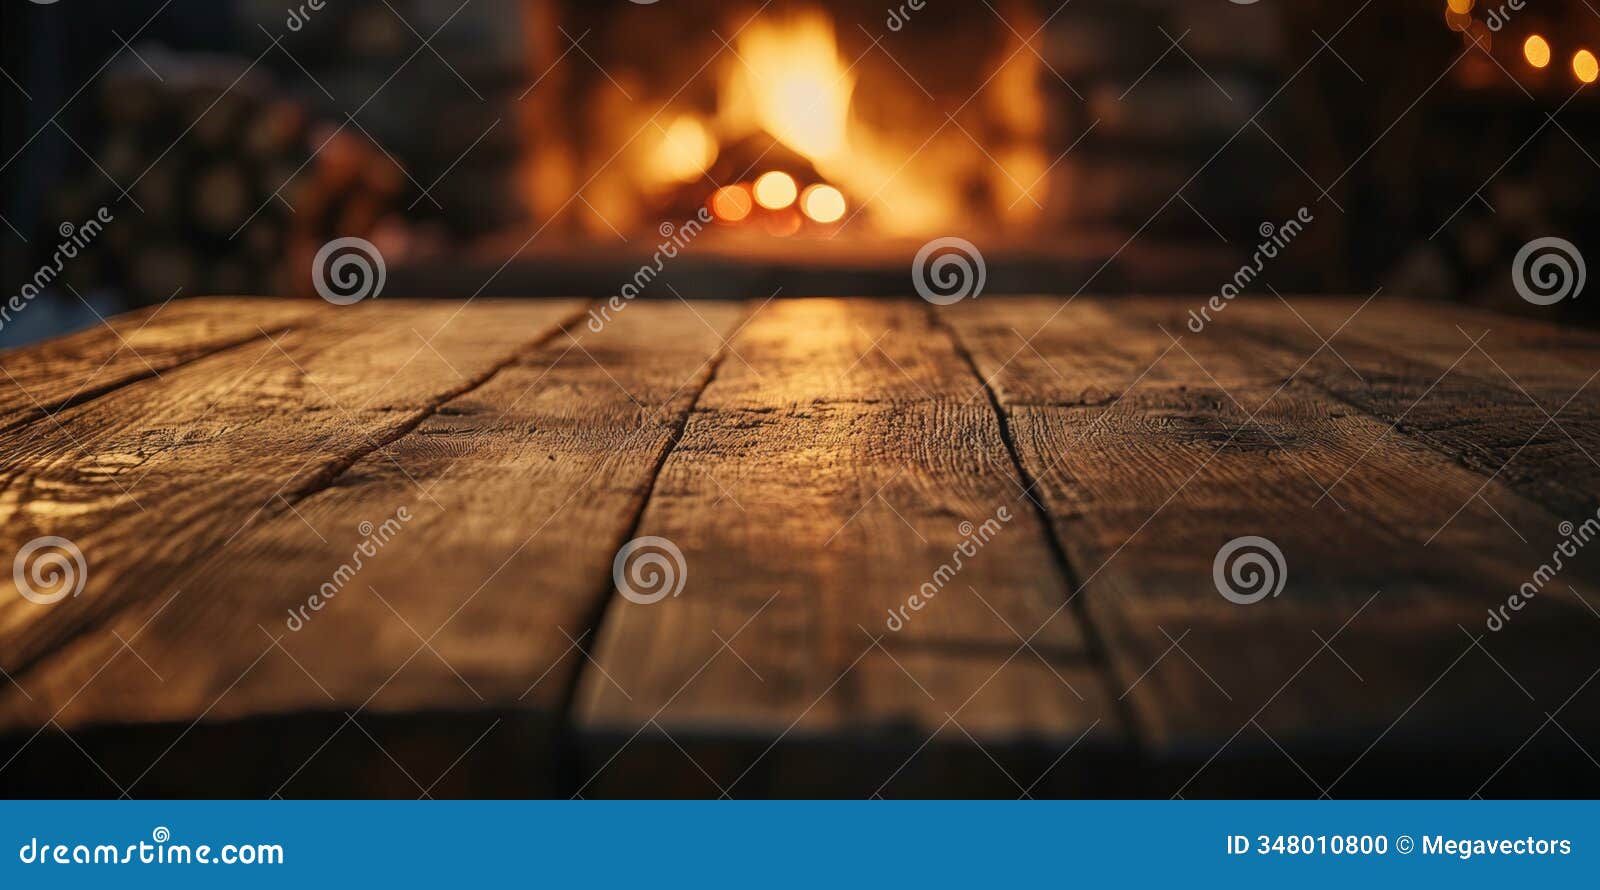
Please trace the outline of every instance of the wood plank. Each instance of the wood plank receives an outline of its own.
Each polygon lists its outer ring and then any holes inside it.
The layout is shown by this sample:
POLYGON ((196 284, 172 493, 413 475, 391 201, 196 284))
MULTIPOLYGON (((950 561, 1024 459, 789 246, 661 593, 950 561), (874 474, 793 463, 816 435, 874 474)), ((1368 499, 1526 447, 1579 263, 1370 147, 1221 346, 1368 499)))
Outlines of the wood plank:
POLYGON ((1534 321, 1380 298, 1356 313, 1359 301, 1295 300, 1294 311, 1274 301, 1259 300, 1238 306, 1241 312, 1223 323, 1243 332, 1308 356, 1321 343, 1311 327, 1326 337, 1344 325, 1337 338, 1311 361, 1302 374, 1339 398, 1393 424, 1401 423, 1407 434, 1546 505, 1563 518, 1579 521, 1600 506, 1600 387, 1593 383, 1600 366, 1600 338, 1591 332, 1559 328, 1534 321), (1343 361, 1374 370, 1358 380, 1343 361))
MULTIPOLYGON (((216 738, 197 736, 162 759, 168 769, 140 778, 161 747, 147 744, 119 780, 148 788, 190 788, 213 781, 249 738, 216 727, 247 720, 289 737, 288 750, 263 755, 246 793, 354 793, 553 794, 565 787, 554 721, 565 710, 582 656, 578 648, 608 587, 611 558, 636 520, 659 464, 713 366, 719 345, 746 310, 735 304, 638 304, 596 333, 577 325, 445 404, 380 454, 367 454, 334 482, 250 528, 192 572, 172 606, 152 600, 124 613, 107 632, 83 640, 20 679, 37 698, 33 713, 70 695, 129 638, 148 670, 128 660, 84 689, 57 720, 70 729, 95 723, 168 721, 145 734, 171 740, 202 712, 216 738), (378 527, 391 520, 392 539, 363 556, 362 522, 378 527), (340 776, 328 764, 375 761, 367 773, 340 776), (307 598, 331 582, 335 594, 313 609, 307 598), (471 747, 476 759, 456 763, 471 747)), ((461 320, 483 336, 472 307, 461 320)))
POLYGON ((203 299, 185 300, 115 316, 97 327, 30 347, 0 352, 0 369, 12 385, 0 387, 0 432, 16 429, 71 404, 97 397, 135 381, 155 376, 185 363, 308 322, 318 314, 318 306, 305 301, 272 299, 229 300, 203 299))
POLYGON ((901 794, 958 789, 991 794, 1094 785, 1096 754, 1116 745, 1122 726, 1090 644, 1065 598, 1066 583, 1037 514, 1025 498, 993 412, 969 365, 919 303, 816 300, 771 303, 741 332, 664 466, 637 533, 670 540, 682 552, 680 593, 650 604, 612 594, 601 629, 596 667, 583 675, 575 713, 589 775, 582 794, 901 794), (961 556, 959 549, 987 520, 986 543, 961 556), (1092 738, 1063 762, 1056 760, 1085 734, 1092 738), (663 780, 663 761, 688 779, 663 780))
POLYGON ((451 305, 389 301, 344 308, 313 329, 295 330, 275 340, 211 356, 59 413, 58 424, 0 435, 0 548, 9 553, 43 535, 73 540, 88 562, 87 582, 77 597, 47 609, 19 597, 10 574, 0 581, 0 659, 14 676, 76 636, 98 629, 131 605, 159 601, 182 587, 185 571, 255 521, 291 510, 293 502, 325 486, 351 464, 408 431, 453 394, 471 389, 580 309, 575 303, 473 305, 469 313, 451 305))
MULTIPOLYGON (((1379 787, 1412 752, 1446 738, 1486 763, 1516 747, 1584 679, 1571 673, 1600 640, 1600 625, 1572 597, 1545 596, 1498 634, 1485 634, 1486 610, 1503 602, 1551 553, 1546 541, 1523 543, 1504 527, 1553 528, 1558 518, 1544 507, 1404 436, 1386 436, 1388 425, 1290 377, 1305 356, 1270 348, 1219 323, 1177 345, 1158 326, 1178 335, 1189 304, 1182 301, 1096 302, 1081 300, 988 301, 942 311, 995 389, 1021 457, 1055 519, 1054 530, 1082 581, 1081 596, 1106 645, 1151 752, 1176 766, 1164 791, 1193 793, 1225 770, 1209 758, 1265 757, 1288 774, 1285 794, 1379 787), (1213 560, 1225 543, 1247 534, 1269 537, 1283 551, 1288 583, 1280 596, 1242 607, 1221 597, 1212 579, 1213 560), (1358 752, 1386 740, 1371 758, 1358 752), (1335 499, 1321 495, 1338 478, 1335 499)), ((1587 584, 1600 576, 1599 552, 1567 568, 1564 579, 1587 584)))

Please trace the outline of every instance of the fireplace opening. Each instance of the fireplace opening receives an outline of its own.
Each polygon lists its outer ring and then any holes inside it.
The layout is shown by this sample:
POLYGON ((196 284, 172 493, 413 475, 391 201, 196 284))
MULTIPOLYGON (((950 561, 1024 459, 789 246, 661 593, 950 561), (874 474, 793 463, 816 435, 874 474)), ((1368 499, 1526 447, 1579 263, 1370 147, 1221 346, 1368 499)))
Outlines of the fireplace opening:
POLYGON ((707 210, 719 240, 923 238, 958 228, 991 232, 1027 231, 1039 223, 1050 199, 1049 140, 1066 134, 1074 122, 1050 109, 1037 36, 1030 47, 1025 36, 1040 26, 1032 3, 1002 2, 1004 21, 938 13, 921 2, 885 13, 877 7, 686 2, 656 5, 564 3, 544 4, 543 14, 559 16, 558 25, 531 29, 540 57, 576 56, 592 64, 562 64, 531 89, 523 116, 528 152, 524 189, 534 226, 576 237, 618 242, 707 210))

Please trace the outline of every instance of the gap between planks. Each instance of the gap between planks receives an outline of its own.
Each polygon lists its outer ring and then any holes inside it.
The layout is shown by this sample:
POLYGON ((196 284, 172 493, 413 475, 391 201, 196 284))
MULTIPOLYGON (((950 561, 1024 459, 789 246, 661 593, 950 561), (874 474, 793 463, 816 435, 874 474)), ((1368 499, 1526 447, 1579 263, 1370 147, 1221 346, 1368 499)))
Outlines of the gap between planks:
POLYGON ((374 442, 371 448, 353 451, 349 456, 329 464, 304 484, 282 495, 283 508, 267 507, 262 512, 272 516, 287 511, 306 498, 332 486, 349 470, 374 453, 387 453, 386 449, 408 436, 451 401, 481 388, 507 368, 528 357, 563 333, 571 338, 570 327, 585 317, 595 301, 581 303, 571 314, 552 325, 538 336, 512 351, 501 361, 483 370, 457 387, 442 391, 428 404, 416 410, 414 417, 396 426, 394 433, 382 441, 374 442))
POLYGON ((1038 482, 1022 459, 1015 442, 1008 415, 990 381, 984 378, 973 355, 957 331, 942 318, 934 305, 928 305, 926 311, 933 326, 944 333, 981 388, 996 418, 1001 440, 1024 487, 1023 494, 1040 521, 1045 544, 1064 580, 1065 587, 1062 608, 1071 611, 1082 629, 1091 658, 1101 667, 1101 681, 1108 700, 1126 727, 1131 753, 1138 762, 1145 759, 1145 733, 1135 709, 1118 691, 1126 687, 1127 678, 1120 677, 1102 633, 1078 595, 1082 591, 1083 581, 1060 539, 1054 518, 1041 501, 1032 494, 1038 482))
MULTIPOLYGON (((729 337, 723 339, 708 361, 709 368, 686 407, 678 416, 669 440, 650 470, 643 494, 621 537, 615 542, 617 551, 637 536, 645 513, 654 495, 662 470, 681 442, 689 421, 705 392, 714 382, 731 346, 731 340, 762 309, 759 304, 741 314, 729 337)), ((594 607, 581 627, 579 651, 585 656, 569 677, 557 710, 557 722, 570 750, 576 744, 577 732, 575 710, 579 692, 585 681, 594 682, 589 672, 598 670, 590 650, 598 644, 608 608, 620 592, 615 589, 614 571, 606 574, 598 584, 594 607)), ((575 774, 572 781, 574 797, 578 789, 575 774)))

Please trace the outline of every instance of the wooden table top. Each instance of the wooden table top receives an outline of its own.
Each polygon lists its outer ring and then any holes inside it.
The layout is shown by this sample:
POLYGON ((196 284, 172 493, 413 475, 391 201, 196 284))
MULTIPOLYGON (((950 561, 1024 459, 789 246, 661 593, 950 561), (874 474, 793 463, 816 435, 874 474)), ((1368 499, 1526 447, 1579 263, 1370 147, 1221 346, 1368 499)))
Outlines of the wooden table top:
POLYGON ((0 551, 19 571, 0 584, 0 792, 12 795, 808 795, 1453 796, 1593 793, 1600 780, 1600 545, 1588 551, 1600 495, 1600 337, 1540 323, 1394 299, 1240 299, 1191 330, 1201 299, 984 298, 941 308, 918 301, 637 302, 603 316, 585 301, 317 303, 205 298, 120 317, 95 330, 0 355, 0 551))

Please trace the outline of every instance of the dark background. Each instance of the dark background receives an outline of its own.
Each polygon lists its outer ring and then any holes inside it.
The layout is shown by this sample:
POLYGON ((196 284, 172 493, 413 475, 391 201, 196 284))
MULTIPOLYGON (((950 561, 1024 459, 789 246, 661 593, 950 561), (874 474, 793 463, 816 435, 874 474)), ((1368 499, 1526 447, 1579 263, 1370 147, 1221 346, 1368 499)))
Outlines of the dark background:
MULTIPOLYGON (((578 153, 604 151, 586 140, 582 106, 601 77, 646 82, 662 65, 641 55, 702 57, 707 32, 754 3, 563 3, 556 0, 330 0, 291 28, 298 5, 254 0, 12 0, 3 6, 0 269, 9 299, 52 254, 63 222, 79 224, 104 205, 117 220, 0 334, 1 347, 84 326, 125 308, 211 293, 309 294, 305 271, 317 246, 353 234, 378 243, 390 263, 385 295, 612 295, 644 240, 634 231, 598 235, 578 217, 539 219, 521 172, 530 154, 556 138, 578 153)), ((1017 17, 1045 23, 1034 41, 1050 112, 1051 202, 1026 233, 991 239, 991 292, 1215 292, 1254 247, 1257 227, 1307 208, 1317 220, 1250 290, 1412 294, 1584 322, 1586 300, 1529 308, 1511 289, 1510 259, 1527 240, 1555 234, 1584 248, 1594 243, 1600 124, 1593 87, 1582 88, 1570 68, 1573 51, 1600 47, 1600 14, 1586 3, 1526 2, 1520 11, 1478 3, 1468 17, 1447 21, 1445 0, 1232 3, 1227 0, 1083 0, 1009 4, 929 2, 898 31, 886 28, 887 3, 823 3, 837 19, 841 55, 960 87, 983 82, 983 64, 947 47, 1004 40, 1017 17), (1521 41, 1534 31, 1549 38, 1555 57, 1543 72, 1522 60, 1521 41), (1502 8, 1509 21, 1494 32, 1484 22, 1502 8)), ((709 247, 674 279, 700 296, 762 296, 776 283, 788 294, 906 292, 903 252, 862 232, 844 249, 802 243, 757 252, 709 247)), ((942 103, 907 91, 907 101, 938 120, 942 103)), ((770 3, 768 13, 817 4, 770 3)))

